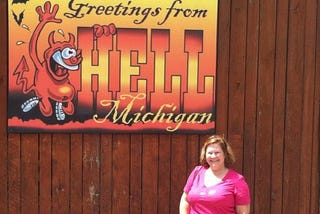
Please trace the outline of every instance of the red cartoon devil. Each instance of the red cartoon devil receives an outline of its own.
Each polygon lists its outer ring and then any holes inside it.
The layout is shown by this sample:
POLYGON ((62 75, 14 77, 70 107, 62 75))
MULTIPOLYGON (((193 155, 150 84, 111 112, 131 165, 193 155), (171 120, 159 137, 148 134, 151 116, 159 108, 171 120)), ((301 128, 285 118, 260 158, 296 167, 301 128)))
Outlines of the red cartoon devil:
MULTIPOLYGON (((82 60, 81 52, 75 47, 75 36, 69 32, 69 41, 54 41, 54 30, 50 33, 48 38, 49 46, 44 52, 43 57, 44 58, 43 62, 40 61, 37 49, 37 43, 41 32, 46 24, 51 22, 56 23, 61 23, 63 20, 55 18, 59 8, 59 5, 54 5, 51 9, 51 4, 48 0, 44 5, 44 7, 39 6, 35 9, 39 16, 39 22, 34 31, 31 37, 29 45, 29 53, 36 70, 34 76, 33 85, 29 88, 26 87, 28 81, 18 76, 17 84, 23 83, 23 91, 25 94, 31 91, 35 92, 35 96, 29 99, 22 104, 21 107, 24 112, 28 112, 39 104, 40 111, 44 116, 48 117, 55 113, 56 119, 59 120, 65 120, 66 114, 71 115, 74 113, 74 106, 73 102, 76 92, 74 86, 70 83, 69 76, 69 71, 74 71, 79 69, 79 66, 82 60), (55 109, 53 112, 52 101, 54 103, 55 109)), ((104 35, 115 34, 115 26, 112 24, 108 26, 93 25, 95 38, 104 35)))

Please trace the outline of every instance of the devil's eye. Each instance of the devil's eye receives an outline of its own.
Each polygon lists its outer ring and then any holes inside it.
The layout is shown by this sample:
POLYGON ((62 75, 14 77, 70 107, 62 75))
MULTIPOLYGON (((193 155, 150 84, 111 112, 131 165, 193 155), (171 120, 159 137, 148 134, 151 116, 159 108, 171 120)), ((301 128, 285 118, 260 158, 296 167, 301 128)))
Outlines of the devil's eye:
POLYGON ((64 59, 68 59, 74 56, 76 56, 76 50, 74 49, 68 48, 64 48, 62 51, 62 56, 64 59))

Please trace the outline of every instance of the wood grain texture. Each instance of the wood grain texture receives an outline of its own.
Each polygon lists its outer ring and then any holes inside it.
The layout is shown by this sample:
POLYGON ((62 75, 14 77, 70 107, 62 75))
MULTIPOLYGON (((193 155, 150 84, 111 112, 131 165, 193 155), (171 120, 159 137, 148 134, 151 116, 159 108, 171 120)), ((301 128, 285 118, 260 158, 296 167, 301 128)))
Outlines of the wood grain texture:
POLYGON ((52 183, 52 172, 51 168, 52 164, 52 135, 50 134, 40 134, 39 137, 39 213, 50 213, 51 211, 52 193, 52 187, 51 189, 52 183))
POLYGON ((257 125, 255 153, 255 193, 254 197, 255 205, 255 212, 259 213, 261 212, 270 213, 271 195, 271 181, 270 176, 271 178, 272 148, 272 134, 273 114, 274 86, 273 81, 274 83, 275 36, 276 26, 276 6, 275 1, 266 3, 265 1, 260 3, 260 13, 259 17, 260 21, 259 32, 259 55, 258 60, 259 68, 258 66, 257 93, 257 125))
POLYGON ((285 101, 286 87, 287 53, 288 49, 287 47, 288 25, 288 13, 289 1, 277 1, 277 18, 276 23, 275 46, 275 59, 274 82, 274 95, 273 105, 272 150, 272 161, 271 165, 272 169, 271 174, 271 202, 270 209, 271 213, 281 213, 282 209, 283 197, 283 168, 284 152, 285 112, 285 108, 286 104, 285 101))
POLYGON ((52 213, 56 214, 60 213, 65 214, 69 213, 70 201, 70 138, 69 134, 53 134, 52 139, 52 163, 51 167, 52 173, 51 181, 52 201, 52 213))
POLYGON ((7 125, 6 118, 7 107, 6 103, 7 93, 7 62, 8 58, 7 53, 7 49, 4 47, 7 47, 7 17, 5 16, 7 12, 7 1, 0 1, 0 14, 3 14, 0 20, 1 29, 0 38, 0 54, 1 55, 0 60, 0 96, 1 100, 0 111, 0 167, 0 210, 5 214, 9 212, 8 207, 9 209, 8 202, 9 204, 8 195, 8 189, 9 189, 8 185, 11 181, 8 181, 8 163, 9 165, 8 156, 8 140, 7 142, 8 136, 6 130, 7 125))
POLYGON ((287 76, 286 94, 285 127, 284 169, 283 192, 283 207, 282 212, 286 213, 295 210, 299 210, 299 195, 294 187, 300 186, 301 166, 301 162, 300 157, 301 153, 301 140, 303 140, 302 131, 303 94, 304 50, 304 35, 305 5, 303 1, 296 0, 290 1, 289 8, 288 43, 287 76))

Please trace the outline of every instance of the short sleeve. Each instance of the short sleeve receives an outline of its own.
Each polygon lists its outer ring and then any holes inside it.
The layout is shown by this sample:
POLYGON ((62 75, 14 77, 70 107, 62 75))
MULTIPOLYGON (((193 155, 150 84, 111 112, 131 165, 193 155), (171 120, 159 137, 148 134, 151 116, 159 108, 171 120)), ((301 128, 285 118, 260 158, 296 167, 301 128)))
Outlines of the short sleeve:
POLYGON ((243 177, 241 177, 235 184, 235 204, 238 205, 246 205, 250 204, 250 193, 248 185, 243 177))
POLYGON ((189 176, 186 183, 184 189, 182 190, 186 193, 189 193, 190 189, 191 190, 194 180, 198 173, 201 167, 202 166, 196 166, 192 171, 189 176))

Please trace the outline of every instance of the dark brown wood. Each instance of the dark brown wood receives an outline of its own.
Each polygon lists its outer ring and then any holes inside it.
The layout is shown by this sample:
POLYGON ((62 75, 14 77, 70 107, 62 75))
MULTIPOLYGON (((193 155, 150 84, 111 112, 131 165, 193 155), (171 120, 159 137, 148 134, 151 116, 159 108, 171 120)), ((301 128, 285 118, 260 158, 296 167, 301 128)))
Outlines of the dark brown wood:
MULTIPOLYGON (((320 81, 320 8, 318 0, 290 0, 272 1, 242 0, 238 1, 224 0, 219 2, 216 92, 216 133, 223 134, 231 143, 236 153, 237 161, 233 167, 244 175, 249 185, 251 193, 251 213, 268 214, 285 214, 289 213, 306 214, 319 214, 319 193, 320 81)), ((166 214, 178 214, 179 201, 187 178, 193 167, 199 163, 200 149, 208 135, 198 134, 90 134, 83 133, 73 134, 48 133, 35 134, 8 134, 6 130, 7 94, 7 52, 6 48, 0 48, 0 69, 0 151, 0 212, 4 214, 20 214, 24 213, 41 214, 49 213, 104 214, 147 214, 151 213, 166 214)), ((7 2, 0 1, 1 26, 0 43, 2 47, 7 47, 7 2)))
POLYGON ((270 190, 271 182, 271 174, 272 152, 271 154, 272 146, 272 129, 273 117, 272 119, 274 103, 273 105, 274 93, 274 75, 275 43, 276 17, 276 8, 275 1, 273 3, 269 2, 260 3, 260 17, 259 40, 258 76, 257 101, 257 132, 256 141, 255 188, 255 196, 254 194, 255 207, 254 211, 258 213, 262 212, 266 213, 270 213, 271 188, 270 190))
POLYGON ((21 213, 38 213, 39 199, 38 194, 39 188, 38 184, 39 178, 38 161, 39 157, 38 146, 38 134, 25 134, 21 136, 21 158, 20 162, 21 176, 21 190, 20 194, 21 198, 20 197, 21 203, 21 213))
MULTIPOLYGON (((143 155, 144 148, 142 144, 143 140, 142 135, 138 135, 136 134, 131 136, 130 153, 130 213, 132 214, 136 214, 141 213, 142 207, 142 202, 141 204, 142 198, 142 175, 143 169, 142 167, 144 166, 143 161, 143 155)), ((147 166, 151 167, 148 163, 147 166)), ((157 201, 156 199, 155 202, 157 201)))
POLYGON ((247 0, 241 0, 239 1, 232 1, 231 6, 231 25, 230 48, 230 65, 228 85, 229 90, 228 99, 228 129, 226 137, 228 138, 234 150, 235 155, 238 159, 234 166, 237 171, 242 172, 243 166, 242 167, 243 157, 243 144, 244 104, 245 73, 242 71, 245 71, 246 40, 247 16, 247 0))
POLYGON ((70 136, 67 134, 53 134, 52 139, 52 168, 51 167, 52 173, 51 189, 52 193, 52 213, 56 214, 60 213, 65 214, 69 213, 70 202, 69 198, 70 194, 70 136))
MULTIPOLYGON (((20 134, 9 134, 8 137, 8 150, 8 184, 4 185, 8 187, 8 213, 17 214, 21 212, 21 193, 20 195, 21 189, 21 147, 20 134)), ((6 210, 7 206, 3 204, 4 210, 6 210)), ((5 188, 4 191, 7 191, 5 188)))
POLYGON ((216 89, 217 93, 216 94, 216 121, 220 121, 216 123, 216 132, 222 134, 227 135, 228 123, 228 94, 229 90, 228 85, 230 65, 230 37, 231 31, 230 33, 231 19, 231 0, 225 0, 223 1, 219 1, 218 6, 218 24, 217 47, 217 66, 216 89))
POLYGON ((189 174, 193 168, 200 163, 200 148, 201 150, 199 143, 199 136, 197 135, 188 135, 187 138, 187 155, 186 153, 187 159, 187 170, 189 174))
POLYGON ((313 129, 314 123, 313 118, 314 110, 315 106, 313 104, 315 91, 314 90, 316 82, 314 81, 316 76, 315 75, 316 47, 316 19, 312 18, 316 16, 316 8, 312 7, 317 3, 313 0, 307 0, 305 3, 305 10, 309 13, 305 13, 304 34, 304 53, 303 82, 303 90, 302 119, 301 123, 302 123, 301 151, 300 159, 301 165, 301 169, 300 174, 304 176, 300 176, 299 213, 310 213, 311 211, 310 203, 303 203, 303 201, 312 201, 311 194, 312 189, 310 184, 312 181, 312 146, 310 146, 310 142, 312 142, 313 138, 313 129))
POLYGON ((40 134, 39 137, 39 213, 49 213, 51 212, 52 190, 51 192, 52 180, 52 172, 51 168, 52 162, 52 135, 50 134, 40 134))
POLYGON ((112 135, 110 135, 104 134, 106 135, 101 135, 101 146, 100 150, 101 158, 100 179, 100 190, 101 188, 100 197, 100 213, 103 214, 111 214, 112 212, 113 188, 112 178, 113 172, 112 174, 113 146, 112 142, 113 140, 112 135))
POLYGON ((157 205, 158 185, 157 187, 158 179, 158 160, 159 142, 158 135, 154 134, 146 135, 143 138, 142 168, 142 183, 143 181, 142 190, 142 201, 148 201, 148 203, 142 203, 142 210, 141 210, 143 214, 153 213, 157 213, 157 205))
POLYGON ((158 159, 159 157, 158 170, 159 174, 158 179, 158 212, 156 213, 170 213, 170 202, 171 204, 170 191, 171 181, 170 177, 171 173, 170 174, 171 158, 171 135, 160 135, 159 138, 159 154, 158 159))
POLYGON ((288 23, 288 1, 284 0, 285 1, 278 1, 277 4, 276 37, 275 58, 274 89, 274 96, 273 119, 272 154, 272 162, 271 183, 272 181, 271 190, 271 202, 270 209, 271 213, 282 213, 283 193, 283 162, 284 158, 283 155, 284 150, 285 110, 285 93, 286 89, 287 49, 288 23))
POLYGON ((130 135, 116 134, 113 138, 113 159, 111 171, 112 175, 112 213, 126 213, 129 208, 130 196, 129 198, 130 188, 130 135))
POLYGON ((70 213, 82 213, 82 206, 79 205, 82 204, 83 193, 82 192, 83 181, 82 177, 83 177, 83 144, 83 135, 81 134, 73 134, 71 135, 70 144, 70 213))
POLYGON ((100 184, 100 169, 101 165, 100 142, 100 138, 99 134, 83 134, 83 173, 82 177, 83 183, 82 182, 83 187, 82 191, 83 197, 82 196, 83 209, 83 213, 93 213, 95 214, 100 213, 100 191, 101 193, 100 184))
POLYGON ((245 111, 244 125, 243 162, 243 173, 249 185, 251 196, 251 210, 255 209, 254 204, 255 206, 255 187, 254 183, 255 177, 255 157, 256 155, 255 150, 256 126, 255 122, 257 117, 256 113, 257 105, 257 80, 258 78, 259 38, 260 5, 258 1, 248 1, 247 18, 247 27, 246 50, 246 54, 245 91, 245 111))
MULTIPOLYGON (((314 89, 314 101, 313 130, 313 135, 312 143, 310 142, 312 149, 312 165, 311 172, 312 170, 311 179, 311 191, 310 196, 312 200, 310 202, 310 213, 316 213, 320 214, 320 190, 319 192, 320 178, 319 174, 320 168, 320 154, 319 156, 320 150, 319 144, 320 140, 320 83, 319 85, 320 79, 320 22, 317 21, 316 26, 316 48, 315 52, 316 56, 315 68, 314 89)), ((320 16, 320 10, 319 3, 317 3, 317 12, 316 16, 318 20, 320 16)))
POLYGON ((289 22, 288 29, 289 27, 288 44, 287 74, 286 97, 286 109, 285 134, 284 163, 283 199, 283 205, 282 212, 287 213, 293 210, 299 210, 299 195, 294 187, 300 187, 301 165, 300 157, 301 155, 301 141, 304 140, 302 134, 302 119, 303 104, 302 106, 303 98, 303 82, 304 62, 303 64, 304 56, 304 36, 305 4, 300 1, 295 0, 290 2, 289 9, 289 22))
MULTIPOLYGON (((0 14, 2 14, 0 21, 1 28, 0 39, 0 55, 1 55, 0 60, 0 95, 1 99, 0 112, 0 168, 0 209, 4 214, 8 213, 9 203, 8 196, 8 184, 11 182, 7 180, 9 175, 8 170, 8 166, 9 162, 8 157, 8 145, 6 140, 7 138, 6 126, 7 128, 6 117, 7 107, 6 103, 7 91, 7 59, 8 61, 7 51, 5 47, 7 46, 7 16, 4 14, 7 14, 7 3, 4 1, 0 1, 0 14)), ((17 192, 20 189, 16 189, 17 192)))
POLYGON ((186 158, 187 150, 187 140, 186 136, 182 135, 172 135, 171 142, 171 154, 170 165, 171 163, 170 171, 170 175, 171 175, 170 179, 171 183, 170 190, 171 190, 170 195, 170 213, 178 213, 178 207, 181 195, 183 190, 184 184, 187 178, 185 174, 186 171, 187 173, 187 162, 186 158))

